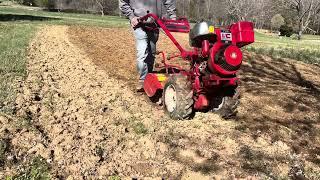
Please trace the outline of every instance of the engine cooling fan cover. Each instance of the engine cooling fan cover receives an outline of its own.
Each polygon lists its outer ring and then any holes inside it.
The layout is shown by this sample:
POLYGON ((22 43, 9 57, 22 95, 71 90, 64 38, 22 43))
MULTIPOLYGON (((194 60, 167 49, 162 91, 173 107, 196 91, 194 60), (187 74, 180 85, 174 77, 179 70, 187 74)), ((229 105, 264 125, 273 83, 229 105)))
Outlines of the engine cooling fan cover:
POLYGON ((236 46, 231 45, 226 47, 221 47, 216 51, 213 49, 211 53, 211 58, 209 64, 210 64, 210 68, 212 71, 216 71, 221 74, 225 75, 229 75, 234 74, 239 70, 242 63, 243 55, 240 49, 236 46))

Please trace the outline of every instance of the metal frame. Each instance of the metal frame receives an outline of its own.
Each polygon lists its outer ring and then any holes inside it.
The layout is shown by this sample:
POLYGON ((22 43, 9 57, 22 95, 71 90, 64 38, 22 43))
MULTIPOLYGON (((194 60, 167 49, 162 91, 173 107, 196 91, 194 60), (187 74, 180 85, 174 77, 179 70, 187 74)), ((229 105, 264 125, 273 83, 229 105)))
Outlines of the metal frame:
MULTIPOLYGON (((177 69, 178 71, 173 73, 179 73, 189 77, 189 79, 192 83, 192 87, 194 92, 195 108, 199 110, 208 105, 208 101, 206 98, 206 94, 212 93, 211 87, 228 86, 238 86, 239 80, 236 76, 236 71, 229 71, 217 66, 212 58, 226 45, 229 46, 234 46, 231 48, 241 48, 241 47, 254 42, 253 24, 249 22, 238 22, 226 28, 214 28, 214 32, 211 32, 216 35, 216 40, 214 44, 210 44, 204 40, 201 48, 194 48, 193 50, 189 51, 183 48, 171 33, 171 31, 186 33, 190 31, 190 26, 187 20, 180 21, 160 19, 154 14, 149 14, 139 19, 144 22, 150 18, 154 19, 156 24, 162 29, 165 34, 172 42, 180 52, 180 54, 176 54, 169 56, 163 51, 157 53, 162 56, 162 61, 163 65, 159 68, 165 68, 168 75, 170 69, 177 69), (192 62, 201 57, 209 58, 208 62, 219 74, 211 74, 200 79, 201 75, 200 71, 199 64, 195 63, 193 68, 187 70, 180 66, 169 64, 168 61, 178 57, 182 57, 184 61, 192 62), (232 40, 226 43, 221 37, 225 31, 227 31, 232 34, 232 40), (177 25, 177 28, 170 31, 167 27, 165 23, 172 25, 177 25), (178 29, 181 24, 184 28, 178 29)), ((151 73, 147 77, 145 81, 145 89, 148 96, 152 97, 158 89, 163 89, 164 85, 163 82, 157 81, 156 75, 151 73)), ((224 52, 224 56, 230 55, 229 52, 224 52)), ((241 59, 240 66, 242 61, 242 54, 240 50, 241 59)), ((227 59, 228 62, 231 59, 227 59)))

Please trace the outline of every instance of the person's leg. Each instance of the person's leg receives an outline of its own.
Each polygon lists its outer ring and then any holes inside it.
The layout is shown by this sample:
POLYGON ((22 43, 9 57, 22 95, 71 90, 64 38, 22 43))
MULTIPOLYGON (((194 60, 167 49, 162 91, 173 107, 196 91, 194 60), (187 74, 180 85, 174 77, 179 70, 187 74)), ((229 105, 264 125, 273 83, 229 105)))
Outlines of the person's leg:
POLYGON ((150 74, 153 70, 154 62, 155 62, 156 50, 156 44, 159 38, 159 31, 149 31, 147 32, 148 38, 148 55, 145 61, 148 67, 148 71, 150 74))
POLYGON ((148 37, 146 32, 141 28, 138 28, 134 30, 134 33, 136 41, 137 59, 137 69, 140 75, 139 80, 142 81, 144 80, 148 72, 148 67, 146 62, 145 62, 147 58, 149 53, 148 46, 148 37))

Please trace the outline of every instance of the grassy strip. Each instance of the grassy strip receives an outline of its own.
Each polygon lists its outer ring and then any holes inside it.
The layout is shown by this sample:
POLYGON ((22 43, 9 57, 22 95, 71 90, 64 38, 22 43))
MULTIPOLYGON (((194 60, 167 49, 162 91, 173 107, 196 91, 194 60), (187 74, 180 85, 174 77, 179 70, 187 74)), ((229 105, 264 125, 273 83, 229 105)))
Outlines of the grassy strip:
POLYGON ((284 48, 264 47, 260 47, 251 46, 244 48, 250 52, 255 52, 255 53, 269 56, 275 59, 280 58, 288 58, 293 59, 307 63, 314 64, 320 64, 320 51, 318 50, 308 49, 304 49, 284 48))
MULTIPOLYGON (((14 110, 15 102, 19 81, 23 81, 27 74, 26 67, 26 62, 27 48, 29 43, 36 31, 38 25, 32 24, 6 24, 0 23, 0 93, 0 116, 4 115, 1 113, 10 114, 14 114, 14 110)), ((23 168, 19 170, 15 176, 6 176, 7 180, 15 179, 19 180, 30 179, 50 179, 50 170, 49 166, 43 158, 39 157, 35 157, 22 164, 18 163, 19 165, 23 165, 23 168)), ((5 137, 1 136, 0 139, 0 170, 13 162, 7 160, 7 153, 12 151, 10 143, 5 137)), ((17 124, 23 122, 10 121, 11 127, 20 126, 17 124)))
POLYGON ((26 23, 24 22, 35 24, 45 24, 68 25, 87 25, 91 26, 112 27, 128 27, 129 24, 127 19, 125 18, 114 16, 102 16, 90 14, 69 13, 57 12, 50 12, 42 10, 38 8, 14 7, 0 6, 0 20, 3 19, 2 22, 7 22, 26 23))
POLYGON ((276 36, 268 35, 257 32, 255 34, 256 39, 256 43, 244 48, 250 52, 254 52, 260 54, 267 55, 274 58, 288 58, 297 60, 302 61, 307 63, 318 64, 320 63, 320 36, 308 35, 304 35, 302 40, 295 40, 290 38, 284 37, 280 38, 276 36))
POLYGON ((14 103, 16 96, 16 91, 17 81, 23 80, 26 74, 26 50, 30 40, 35 31, 36 27, 35 25, 23 24, 0 24, 0 72, 0 112, 13 112, 14 103))
POLYGON ((19 173, 18 175, 11 177, 12 176, 8 176, 7 175, 6 180, 49 180, 51 179, 50 172, 50 167, 49 165, 44 158, 43 158, 39 156, 34 158, 33 158, 31 162, 29 162, 25 165, 24 166, 24 171, 19 173))

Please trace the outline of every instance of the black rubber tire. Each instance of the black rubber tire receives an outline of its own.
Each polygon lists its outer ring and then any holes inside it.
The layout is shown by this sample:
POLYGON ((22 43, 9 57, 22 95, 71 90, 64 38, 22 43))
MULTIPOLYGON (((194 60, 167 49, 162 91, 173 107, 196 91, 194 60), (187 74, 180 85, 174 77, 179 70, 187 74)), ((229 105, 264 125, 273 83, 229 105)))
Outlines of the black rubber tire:
POLYGON ((211 107, 211 112, 215 113, 219 115, 223 118, 226 119, 230 119, 236 116, 237 112, 237 108, 240 103, 240 88, 238 87, 236 88, 232 88, 227 90, 228 93, 226 94, 221 95, 217 97, 214 97, 220 101, 221 99, 221 103, 219 106, 220 108, 215 109, 215 106, 213 102, 211 102, 210 109, 211 107))
POLYGON ((190 119, 194 111, 193 110, 194 102, 193 97, 193 93, 191 83, 189 82, 187 77, 179 74, 175 74, 177 75, 172 75, 169 80, 166 84, 163 91, 163 102, 165 111, 167 112, 172 119, 177 120, 183 120, 190 119), (169 112, 166 102, 166 92, 169 86, 171 86, 175 87, 174 88, 176 93, 176 97, 175 101, 176 107, 172 112, 169 112))

